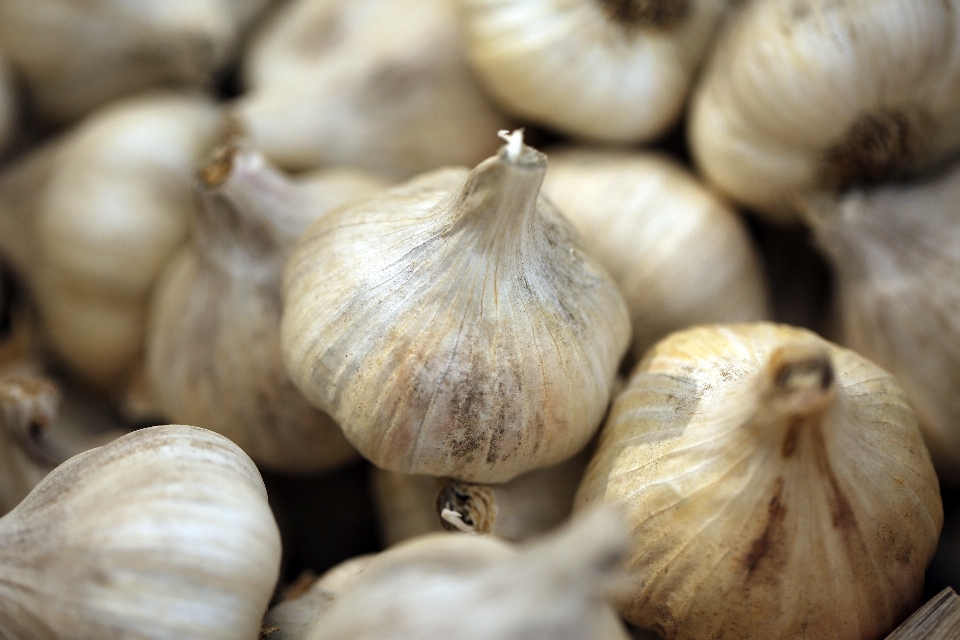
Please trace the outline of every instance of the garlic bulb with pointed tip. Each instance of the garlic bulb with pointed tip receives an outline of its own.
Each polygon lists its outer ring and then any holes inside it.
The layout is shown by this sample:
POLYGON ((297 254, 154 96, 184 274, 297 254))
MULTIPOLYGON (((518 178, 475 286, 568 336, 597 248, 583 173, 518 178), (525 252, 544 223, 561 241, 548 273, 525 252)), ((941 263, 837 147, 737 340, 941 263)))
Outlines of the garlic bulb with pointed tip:
POLYGON ((789 201, 795 192, 822 187, 840 187, 913 173, 939 161, 960 147, 960 28, 960 12, 951 0, 771 0, 744 4, 741 14, 731 20, 693 95, 689 125, 690 148, 702 173, 724 193, 779 220, 797 219, 789 201))
POLYGON ((615 142, 645 142, 663 133, 680 118, 691 81, 711 43, 713 34, 728 0, 460 0, 470 60, 497 101, 517 115, 581 138, 615 142))
POLYGON ((242 68, 248 92, 234 104, 232 112, 237 125, 267 157, 288 169, 302 169, 324 164, 363 167, 400 180, 447 164, 475 164, 496 150, 496 143, 491 134, 509 123, 488 101, 468 66, 451 0, 295 0, 278 12, 254 38, 242 68))
POLYGON ((234 146, 222 147, 200 173, 197 189, 201 203, 196 213, 191 241, 171 262, 157 283, 151 302, 145 360, 149 386, 160 410, 174 421, 198 425, 229 437, 257 462, 285 472, 325 471, 357 456, 331 418, 308 403, 291 382, 284 369, 280 350, 281 282, 284 263, 295 240, 309 224, 337 206, 378 192, 385 185, 373 178, 341 171, 293 180, 271 167, 260 153, 234 146))
POLYGON ((543 190, 579 230, 585 249, 603 264, 620 286, 630 310, 633 327, 632 355, 638 360, 649 347, 669 333, 697 324, 765 320, 769 315, 765 283, 760 260, 745 224, 734 210, 698 182, 684 167, 660 154, 581 148, 570 148, 551 153, 543 190))
POLYGON ((570 224, 538 193, 546 166, 546 156, 523 144, 521 132, 515 132, 499 153, 471 170, 451 168, 425 174, 355 206, 342 208, 316 222, 300 239, 285 269, 282 335, 285 362, 292 379, 309 400, 335 418, 350 442, 373 463, 388 470, 492 483, 505 482, 520 474, 567 460, 587 444, 606 411, 618 364, 629 342, 629 315, 614 281, 579 247, 570 224))
POLYGON ((672 334, 651 349, 615 402, 577 496, 576 510, 602 502, 621 503, 627 511, 632 541, 627 563, 632 588, 620 605, 623 617, 670 640, 709 638, 822 638, 880 640, 919 604, 926 567, 934 553, 943 520, 938 482, 906 395, 890 374, 852 351, 834 345, 806 330, 767 323, 699 327, 672 334))

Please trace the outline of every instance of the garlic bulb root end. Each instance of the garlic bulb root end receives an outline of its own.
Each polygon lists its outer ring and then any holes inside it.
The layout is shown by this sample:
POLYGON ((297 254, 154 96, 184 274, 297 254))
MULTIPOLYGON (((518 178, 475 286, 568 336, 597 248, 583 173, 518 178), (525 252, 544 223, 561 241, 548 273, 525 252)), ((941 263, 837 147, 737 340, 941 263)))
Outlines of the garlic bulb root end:
POLYGON ((441 525, 445 530, 486 534, 493 532, 497 514, 497 506, 493 492, 489 487, 450 479, 445 482, 437 498, 437 510, 441 525))
POLYGON ((822 412, 833 396, 836 374, 828 353, 823 345, 812 343, 795 343, 782 346, 775 350, 770 358, 768 367, 771 397, 777 409, 785 415, 810 415, 822 412))

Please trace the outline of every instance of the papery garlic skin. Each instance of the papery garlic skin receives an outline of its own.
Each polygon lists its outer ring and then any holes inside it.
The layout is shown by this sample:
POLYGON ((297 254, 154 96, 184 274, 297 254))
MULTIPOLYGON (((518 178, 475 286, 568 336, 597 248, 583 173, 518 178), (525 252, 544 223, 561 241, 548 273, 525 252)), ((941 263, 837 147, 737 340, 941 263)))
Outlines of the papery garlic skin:
POLYGON ((285 374, 280 348, 281 284, 283 265, 294 242, 304 228, 336 206, 376 193, 383 185, 374 179, 342 172, 294 181, 270 166, 259 152, 227 146, 202 170, 197 189, 202 205, 196 216, 193 235, 188 245, 175 257, 159 279, 151 302, 145 359, 146 371, 158 409, 175 421, 199 425, 228 437, 259 463, 284 472, 313 472, 330 469, 358 457, 331 418, 308 403, 285 374))
POLYGON ((5 55, 0 50, 0 153, 11 138, 16 120, 16 96, 10 70, 5 55))
POLYGON ((32 104, 45 117, 58 123, 74 120, 103 104, 152 87, 204 88, 214 84, 216 75, 229 61, 247 24, 268 4, 270 0, 43 0, 5 0, 0 6, 0 38, 24 79, 32 104))
POLYGON ((33 639, 142 638, 146 639, 255 640, 279 572, 280 540, 258 471, 246 455, 225 438, 193 426, 164 426, 139 430, 100 448, 75 456, 52 472, 16 509, 0 521, 0 633, 4 638, 33 639))
POLYGON ((693 77, 712 40, 713 33, 726 6, 727 0, 526 0, 460 0, 470 60, 492 94, 514 114, 580 138, 612 142, 645 142, 663 133, 679 119, 693 77))
POLYGON ((311 227, 300 239, 286 267, 281 337, 287 369, 298 388, 316 405, 332 415, 350 441, 367 459, 388 470, 490 483, 505 482, 525 472, 567 460, 586 445, 606 410, 618 363, 629 341, 629 320, 623 300, 611 278, 579 248, 570 225, 539 193, 546 157, 521 143, 517 132, 509 145, 473 170, 447 169, 425 174, 361 204, 337 210, 311 227))
POLYGON ((818 187, 833 187, 897 177, 932 165, 960 147, 960 38, 960 14, 953 3, 939 0, 774 0, 748 3, 723 34, 693 96, 689 124, 690 147, 700 171, 725 194, 780 221, 797 220, 790 202, 795 193, 818 187))
POLYGON ((489 102, 468 68, 454 11, 449 0, 296 0, 277 13, 256 36, 244 61, 243 74, 248 92, 235 103, 232 110, 236 123, 268 158, 288 169, 303 169, 325 164, 366 168, 398 180, 445 165, 477 163, 497 149, 491 134, 509 123, 489 102))
POLYGON ((651 345, 671 332, 699 324, 764 320, 769 317, 766 285, 758 253, 753 246, 746 225, 728 205, 699 183, 686 169, 660 154, 583 148, 570 148, 551 153, 543 191, 576 227, 587 252, 597 258, 618 283, 630 310, 633 327, 632 355, 638 360, 651 345))
POLYGON ((855 352, 830 344, 809 331, 781 325, 760 323, 700 327, 672 334, 649 351, 614 404, 577 497, 576 509, 601 502, 615 502, 627 509, 632 538, 627 564, 632 589, 621 605, 621 614, 634 624, 659 632, 667 640, 702 638, 794 638, 881 639, 918 605, 926 566, 934 554, 943 519, 938 482, 907 398, 893 377, 855 352))

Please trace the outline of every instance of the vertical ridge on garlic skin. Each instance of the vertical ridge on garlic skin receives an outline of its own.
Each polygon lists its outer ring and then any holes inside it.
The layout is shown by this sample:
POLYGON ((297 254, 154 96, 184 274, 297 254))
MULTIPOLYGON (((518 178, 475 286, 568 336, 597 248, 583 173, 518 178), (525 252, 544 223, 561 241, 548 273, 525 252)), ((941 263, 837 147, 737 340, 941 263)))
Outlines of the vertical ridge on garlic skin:
POLYGON ((522 473, 569 459, 588 442, 606 409, 617 366, 630 336, 626 305, 610 277, 579 248, 569 223, 544 199, 537 196, 546 165, 545 156, 524 145, 512 156, 509 144, 473 170, 447 169, 425 174, 359 205, 340 209, 312 226, 301 238, 285 268, 282 341, 287 371, 309 400, 335 417, 348 439, 367 459, 388 470, 487 482, 505 482, 522 473))
POLYGON ((811 332, 779 324, 705 326, 673 334, 650 350, 613 407, 577 496, 576 510, 603 501, 626 506, 632 539, 627 565, 632 589, 621 601, 621 612, 630 622, 659 633, 669 640, 704 638, 828 637, 879 640, 919 604, 925 569, 935 550, 943 518, 938 482, 906 396, 891 376, 856 353, 826 342, 811 332))

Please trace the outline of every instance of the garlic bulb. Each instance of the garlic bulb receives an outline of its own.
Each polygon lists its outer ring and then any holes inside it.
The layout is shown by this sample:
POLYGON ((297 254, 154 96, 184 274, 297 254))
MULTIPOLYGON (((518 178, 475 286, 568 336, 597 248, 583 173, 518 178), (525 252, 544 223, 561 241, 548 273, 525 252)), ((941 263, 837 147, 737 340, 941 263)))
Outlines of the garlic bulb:
POLYGON ((943 520, 937 479, 906 396, 891 375, 854 352, 829 343, 808 331, 782 325, 760 323, 700 327, 673 334, 650 350, 614 404, 577 496, 576 510, 602 501, 624 504, 632 531, 628 565, 632 589, 620 608, 627 620, 674 640, 700 638, 791 638, 880 639, 918 605, 926 567, 933 555, 943 520))
POLYGON ((392 471, 449 477, 474 482, 503 483, 525 472, 565 461, 585 446, 603 418, 618 365, 629 341, 629 319, 623 299, 610 277, 579 248, 569 223, 538 193, 546 166, 546 156, 523 144, 521 132, 515 132, 501 151, 472 170, 446 169, 426 174, 355 206, 342 208, 319 220, 300 239, 286 267, 281 338, 288 373, 307 398, 335 418, 351 444, 376 465, 392 471))
POLYGON ((151 303, 145 362, 150 387, 161 411, 175 421, 197 425, 227 436, 257 462, 282 471, 301 472, 329 469, 357 456, 334 422, 302 397, 285 373, 280 348, 279 326, 281 311, 280 293, 283 265, 294 242, 307 225, 338 205, 376 193, 384 184, 371 178, 342 171, 294 182, 268 165, 261 154, 231 146, 222 148, 201 172, 198 188, 201 205, 196 214, 192 240, 171 262, 158 281, 151 303))
POLYGON ((552 153, 543 190, 579 230, 585 249, 600 261, 618 283, 630 310, 633 326, 632 354, 639 359, 650 346, 669 333, 696 324, 764 320, 769 314, 762 268, 745 224, 731 208, 705 188, 682 167, 667 157, 651 153, 574 148, 552 153))
POLYGON ((956 312, 960 299, 960 292, 955 285, 960 268, 960 223, 956 212, 960 189, 960 165, 955 164, 947 171, 921 182, 851 192, 842 197, 812 196, 805 200, 805 213, 823 250, 833 264, 836 280, 835 306, 839 315, 841 341, 891 371, 904 386, 917 413, 927 443, 942 480, 955 484, 960 483, 960 324, 956 312))
POLYGON ((232 107, 235 121, 265 155, 286 168, 299 169, 325 164, 364 167, 394 178, 406 178, 423 171, 451 164, 475 164, 495 151, 496 145, 490 134, 506 126, 508 122, 488 103, 467 65, 451 0, 295 0, 278 12, 255 37, 242 68, 248 92, 232 107))
POLYGON ((541 542, 515 550, 490 537, 437 534, 421 537, 385 551, 369 561, 362 573, 333 595, 310 625, 277 636, 285 640, 453 640, 491 639, 516 640, 535 638, 546 640, 625 640, 629 638, 606 601, 606 594, 616 576, 616 564, 624 545, 621 517, 615 513, 600 510, 541 542))
POLYGON ((900 176, 932 165, 960 147, 960 50, 960 13, 952 1, 932 0, 773 0, 747 3, 723 36, 693 96, 688 135, 695 160, 708 179, 732 198, 784 221, 796 217, 789 204, 793 194, 814 187, 836 187, 900 176))
POLYGON ((57 141, 40 150, 0 176, 0 249, 27 281, 36 297, 48 335, 59 356, 89 384, 106 388, 125 374, 135 361, 143 343, 146 298, 158 273, 186 237, 188 215, 194 205, 189 185, 198 162, 219 134, 219 110, 205 98, 165 94, 135 98, 114 104, 94 114, 57 141))
POLYGON ((679 119, 692 81, 728 0, 460 0, 471 62, 499 103, 517 115, 582 138, 615 142, 647 141, 663 133, 679 119))
POLYGON ((204 87, 213 84, 217 73, 229 62, 243 29, 271 0, 53 0, 4 0, 0 5, 0 37, 14 63, 25 78, 32 105, 48 118, 60 122, 76 119, 100 105, 154 86, 204 87))
POLYGON ((13 131, 16 120, 16 99, 13 82, 5 57, 0 50, 0 150, 1 152, 12 136, 13 131))
POLYGON ((52 472, 17 508, 0 521, 0 637, 26 639, 136 638, 217 640, 255 639, 279 572, 280 536, 267 503, 265 490, 255 466, 237 447, 221 436, 189 426, 164 426, 139 430, 100 448, 75 456, 52 472))

